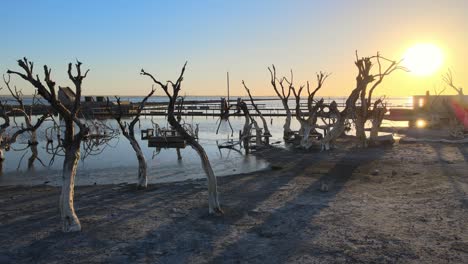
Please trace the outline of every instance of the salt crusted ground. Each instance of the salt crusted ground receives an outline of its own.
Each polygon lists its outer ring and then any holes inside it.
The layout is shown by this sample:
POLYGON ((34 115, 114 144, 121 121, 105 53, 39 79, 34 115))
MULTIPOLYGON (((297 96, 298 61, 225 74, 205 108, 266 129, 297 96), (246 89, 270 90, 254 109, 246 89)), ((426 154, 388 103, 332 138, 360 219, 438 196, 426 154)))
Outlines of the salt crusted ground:
POLYGON ((277 149, 263 150, 256 154, 271 162, 270 168, 259 172, 219 178, 220 197, 225 214, 219 217, 208 215, 206 184, 204 180, 154 185, 145 191, 138 191, 131 185, 118 185, 78 187, 76 191, 76 209, 84 230, 80 233, 64 234, 60 232, 58 205, 59 189, 47 186, 27 187, 0 187, 0 263, 228 263, 468 263, 468 145, 429 144, 420 143, 393 146, 389 148, 351 149, 339 149, 328 152, 306 152, 277 149), (328 184, 329 192, 319 191, 322 182, 328 184))

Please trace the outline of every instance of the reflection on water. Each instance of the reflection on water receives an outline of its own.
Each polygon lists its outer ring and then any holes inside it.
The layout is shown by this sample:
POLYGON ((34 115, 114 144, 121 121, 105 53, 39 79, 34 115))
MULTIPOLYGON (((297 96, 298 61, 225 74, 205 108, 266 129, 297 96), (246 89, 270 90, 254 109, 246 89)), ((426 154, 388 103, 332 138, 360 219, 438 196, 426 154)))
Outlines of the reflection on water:
MULTIPOLYGON (((134 152, 129 143, 122 135, 110 141, 108 145, 104 146, 101 154, 94 156, 89 156, 80 161, 77 177, 77 185, 132 183, 136 182, 137 176, 137 161, 134 152)), ((193 124, 199 124, 199 132, 200 142, 206 150, 216 175, 221 176, 250 172, 266 168, 268 166, 267 162, 252 155, 246 156, 238 151, 226 149, 218 149, 216 143, 225 141, 231 137, 231 130, 226 123, 220 125, 219 135, 215 134, 218 118, 208 117, 186 117, 185 122, 193 124)), ((150 183, 178 181, 205 177, 201 165, 200 160, 196 152, 189 147, 181 150, 183 160, 177 161, 176 149, 162 149, 158 154, 154 156, 155 149, 147 147, 147 141, 139 140, 148 163, 148 175, 150 183)), ((27 171, 27 162, 30 152, 20 151, 10 151, 5 154, 6 158, 4 165, 4 175, 0 177, 0 185, 33 185, 42 184, 61 185, 60 173, 63 160, 62 157, 56 157, 52 165, 46 167, 36 162, 34 171, 27 171)), ((282 141, 284 117, 266 117, 272 137, 270 143, 282 141)), ((46 140, 43 132, 52 123, 45 123, 38 131, 39 146, 38 144, 39 157, 47 166, 52 156, 45 151, 46 140)), ((234 131, 233 136, 236 141, 244 123, 243 117, 230 118, 234 131)), ((136 127, 136 138, 140 139, 140 129, 152 128, 151 117, 142 117, 140 125, 136 127)), ((384 121, 383 126, 406 126, 407 122, 392 122, 384 121)), ((163 117, 152 117, 162 127, 168 127, 167 123, 163 117)), ((279 101, 262 101, 269 107, 277 106, 281 107, 279 101)), ((293 116, 291 127, 294 131, 299 129, 299 125, 293 116)), ((105 120, 107 124, 117 129, 117 123, 112 120, 105 120)), ((406 97, 396 101, 406 102, 406 97)), ((27 138, 23 138, 22 142, 27 143, 27 138)), ((294 108, 294 103, 290 101, 290 106, 294 108)), ((22 148, 17 143, 14 148, 22 148)))
MULTIPOLYGON (((137 159, 127 139, 121 135, 107 143, 100 155, 90 156, 80 162, 76 180, 78 185, 129 183, 137 182, 137 159)), ((147 159, 149 183, 179 181, 205 177, 199 157, 194 150, 189 147, 181 150, 182 160, 177 160, 176 149, 163 149, 157 154, 154 148, 149 148, 146 141, 140 139, 140 129, 151 128, 151 117, 142 117, 139 128, 136 126, 136 136, 147 159)), ((219 134, 215 134, 217 119, 210 117, 188 117, 187 123, 200 124, 199 138, 209 157, 216 175, 221 176, 250 172, 266 168, 268 163, 251 155, 245 156, 239 151, 224 149, 218 150, 216 141, 224 141, 232 133, 221 128, 219 134)), ((26 151, 12 151, 6 152, 6 159, 4 165, 4 175, 0 177, 0 185, 35 185, 40 184, 61 185, 60 175, 63 158, 58 155, 50 167, 45 167, 36 162, 34 171, 27 171, 26 161, 30 154, 26 151)), ((46 142, 44 134, 45 127, 50 124, 45 124, 38 132, 39 143, 38 147, 40 159, 47 165, 52 156, 46 152, 46 142)), ((232 121, 235 129, 239 130, 244 122, 239 118, 233 118, 232 121)), ((164 117, 153 117, 153 121, 162 126, 167 126, 164 117)), ((107 124, 117 129, 115 120, 106 120, 107 124)), ((27 142, 26 138, 22 141, 27 142)))

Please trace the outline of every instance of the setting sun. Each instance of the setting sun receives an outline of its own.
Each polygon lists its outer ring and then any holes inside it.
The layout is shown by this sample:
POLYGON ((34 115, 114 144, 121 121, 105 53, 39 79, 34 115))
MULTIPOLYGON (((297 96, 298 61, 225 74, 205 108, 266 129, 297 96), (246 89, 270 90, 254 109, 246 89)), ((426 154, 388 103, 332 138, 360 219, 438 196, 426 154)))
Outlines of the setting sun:
POLYGON ((409 48, 406 52, 404 56, 404 64, 413 74, 421 76, 426 76, 432 74, 439 69, 442 64, 443 60, 443 56, 442 52, 440 48, 433 44, 427 43, 423 43, 421 44, 417 44, 409 48))

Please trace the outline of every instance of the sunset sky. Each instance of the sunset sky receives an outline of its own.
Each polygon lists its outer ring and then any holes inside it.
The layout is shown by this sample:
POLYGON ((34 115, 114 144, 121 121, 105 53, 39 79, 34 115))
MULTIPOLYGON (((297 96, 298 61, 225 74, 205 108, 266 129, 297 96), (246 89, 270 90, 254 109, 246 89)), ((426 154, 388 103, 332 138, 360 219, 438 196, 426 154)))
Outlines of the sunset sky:
MULTIPOLYGON (((245 0, 229 1, 97 1, 21 0, 23 1, 1 1, 2 44, 0 50, 0 70, 17 69, 16 60, 25 56, 36 63, 36 71, 45 63, 53 68, 53 76, 60 86, 72 85, 66 78, 66 65, 77 58, 92 70, 84 83, 84 94, 103 95, 143 95, 151 88, 151 81, 139 75, 141 67, 165 81, 176 78, 184 62, 189 61, 182 93, 189 95, 222 95, 226 93, 226 71, 231 72, 231 94, 245 95, 240 81, 244 79, 255 95, 273 95, 267 67, 274 62, 280 74, 287 74, 292 67, 297 85, 309 80, 314 81, 315 72, 322 70, 333 73, 321 92, 321 96, 348 95, 355 83, 354 53, 356 49, 361 56, 372 55, 379 51, 386 57, 400 60, 408 48, 417 43, 432 43, 443 51, 443 63, 438 71, 426 77, 400 72, 394 74, 379 88, 378 93, 393 96, 407 96, 442 89, 441 74, 451 67, 457 86, 468 86, 468 68, 465 61, 468 57, 468 14, 468 1, 418 1, 414 0, 368 1, 245 0)), ((15 78, 14 83, 27 94, 33 91, 25 82, 15 78)))

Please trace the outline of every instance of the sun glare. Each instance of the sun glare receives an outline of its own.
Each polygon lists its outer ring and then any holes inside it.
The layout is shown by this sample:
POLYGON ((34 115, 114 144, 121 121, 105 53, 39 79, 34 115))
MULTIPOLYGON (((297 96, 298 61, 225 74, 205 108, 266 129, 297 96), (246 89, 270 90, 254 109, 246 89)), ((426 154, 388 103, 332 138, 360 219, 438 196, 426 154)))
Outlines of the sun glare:
POLYGON ((420 76, 424 76, 431 75, 439 69, 443 62, 443 54, 440 48, 433 44, 427 43, 421 43, 413 46, 409 48, 406 52, 404 56, 404 66, 408 68, 413 74, 420 76))

